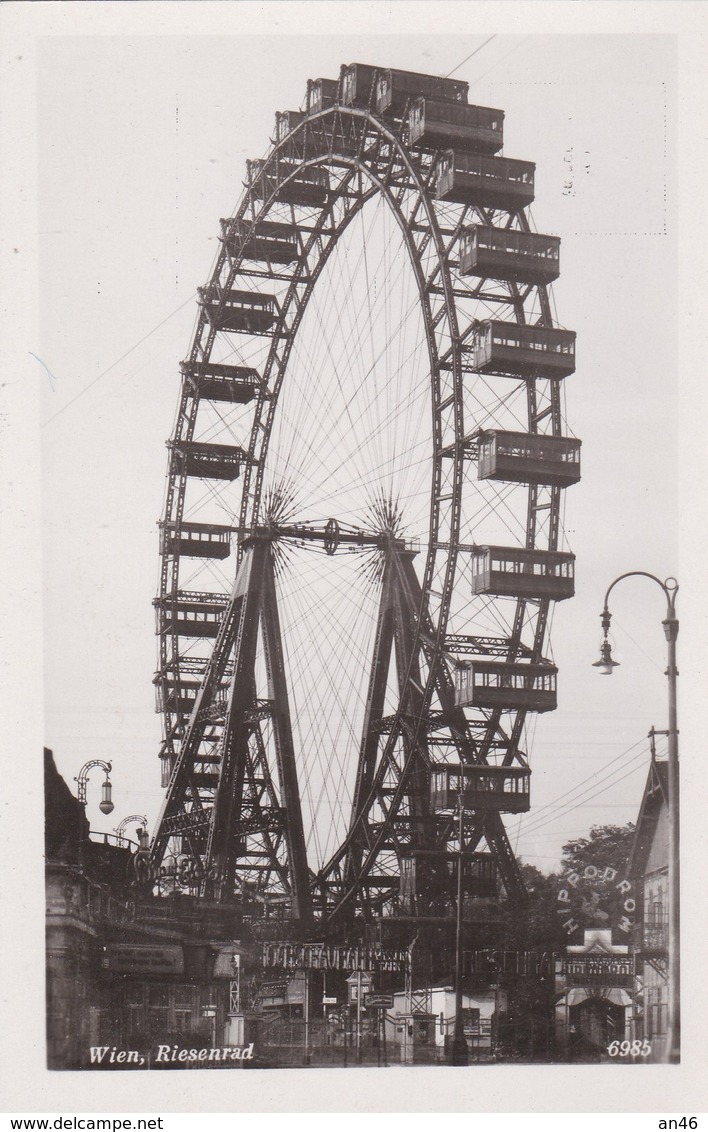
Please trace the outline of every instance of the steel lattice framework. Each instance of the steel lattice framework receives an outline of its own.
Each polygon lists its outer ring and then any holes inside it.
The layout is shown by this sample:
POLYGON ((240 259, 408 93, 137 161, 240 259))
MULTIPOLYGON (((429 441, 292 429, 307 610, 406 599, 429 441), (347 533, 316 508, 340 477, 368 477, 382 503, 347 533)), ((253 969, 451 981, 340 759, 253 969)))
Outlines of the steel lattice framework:
MULTIPOLYGON (((531 233, 526 207, 532 197, 533 165, 500 158, 477 121, 484 110, 500 138, 503 113, 468 106, 466 83, 355 66, 343 69, 339 82, 310 82, 305 110, 277 116, 275 141, 264 160, 249 162, 246 189, 234 217, 222 222, 221 250, 200 300, 197 326, 184 374, 170 454, 157 611, 161 663, 155 680, 166 729, 162 752, 166 796, 152 848, 153 860, 179 885, 226 900, 239 899, 253 919, 279 908, 302 925, 343 925, 355 918, 425 922, 450 916, 450 862, 461 846, 453 806, 431 802, 434 772, 455 767, 488 790, 498 768, 509 769, 498 802, 465 805, 463 837, 471 876, 497 872, 507 894, 523 897, 523 884, 502 820, 505 792, 529 775, 523 742, 526 714, 554 706, 555 670, 544 654, 551 601, 572 593, 572 555, 560 548, 562 489, 576 478, 579 442, 563 435, 562 378, 572 371, 573 334, 554 327, 547 289, 559 241, 531 233), (355 261, 366 268, 364 283, 350 285, 363 314, 353 339, 394 336, 380 287, 372 300, 365 218, 376 209, 394 222, 397 238, 379 260, 409 273, 415 308, 399 335, 399 358, 415 330, 421 350, 419 386, 426 400, 426 528, 417 528, 420 549, 405 536, 406 510, 392 472, 352 465, 351 482, 371 483, 369 514, 312 513, 307 493, 313 454, 297 466, 279 425, 294 368, 303 366, 315 324, 313 296, 330 293, 355 261), (366 567, 370 629, 360 637, 364 693, 341 774, 352 781, 347 813, 332 849, 312 861, 318 821, 303 822, 304 793, 312 789, 311 750, 330 744, 322 718, 305 741, 295 739, 309 710, 300 704, 283 592, 297 554, 315 562, 323 578, 348 551, 366 567), (426 117, 442 116, 443 124, 420 134, 421 95, 426 117), (443 120, 466 115, 461 142, 443 120), (470 269, 467 248, 474 239, 478 258, 470 269)), ((355 397, 380 396, 370 374, 336 412, 323 384, 316 417, 341 417, 355 397)), ((324 773, 331 790, 337 769, 324 773)))

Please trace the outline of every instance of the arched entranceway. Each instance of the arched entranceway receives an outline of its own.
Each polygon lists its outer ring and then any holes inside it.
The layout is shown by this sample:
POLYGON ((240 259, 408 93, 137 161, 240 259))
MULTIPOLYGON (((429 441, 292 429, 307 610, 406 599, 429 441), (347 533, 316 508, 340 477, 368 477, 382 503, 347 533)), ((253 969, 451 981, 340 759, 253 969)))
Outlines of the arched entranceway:
POLYGON ((625 989, 616 987, 589 988, 572 987, 557 999, 555 1009, 557 1049, 565 1052, 565 1056, 572 1061, 595 1061, 608 1056, 608 1048, 613 1041, 622 1041, 630 1038, 630 1014, 633 1000, 625 989))
POLYGON ((625 1035, 625 1008, 605 998, 591 996, 570 1009, 570 1046, 590 1052, 604 1052, 613 1040, 623 1040, 625 1035))

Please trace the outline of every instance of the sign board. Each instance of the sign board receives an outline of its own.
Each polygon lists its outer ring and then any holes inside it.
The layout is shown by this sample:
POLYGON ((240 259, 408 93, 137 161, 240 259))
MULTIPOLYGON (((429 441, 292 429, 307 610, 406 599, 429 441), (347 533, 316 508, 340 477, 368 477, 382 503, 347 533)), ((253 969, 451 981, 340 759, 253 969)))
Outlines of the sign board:
POLYGON ((619 956, 593 954, 568 958, 565 965, 565 971, 569 985, 592 986, 617 986, 632 987, 635 964, 633 955, 619 956))
POLYGON ((622 876, 619 868, 588 865, 581 871, 572 870, 563 877, 563 887, 559 890, 557 912, 562 917, 561 924, 567 935, 571 935, 582 927, 586 929, 608 929, 628 936, 633 926, 636 903, 631 882, 622 876))
POLYGON ((403 972, 407 970, 409 959, 408 951, 403 949, 388 949, 376 946, 359 945, 350 947, 320 943, 305 943, 291 941, 263 942, 262 967, 267 968, 282 968, 288 970, 334 970, 356 972, 386 971, 403 972))
POLYGON ((104 947, 101 963, 102 969, 117 973, 138 973, 142 974, 159 973, 182 974, 184 970, 184 957, 182 947, 178 945, 163 945, 159 946, 124 944, 109 944, 104 947))
POLYGON ((507 974, 537 977, 543 975, 553 975, 558 969, 564 957, 559 953, 535 951, 511 951, 491 949, 469 952, 468 973, 494 979, 500 974, 507 974))
POLYGON ((393 995, 383 994, 367 994, 364 1000, 366 1006, 382 1009, 390 1009, 393 1007, 394 1001, 393 995))
POLYGON ((334 997, 323 996, 322 1001, 322 1005, 336 1005, 338 1000, 334 997))

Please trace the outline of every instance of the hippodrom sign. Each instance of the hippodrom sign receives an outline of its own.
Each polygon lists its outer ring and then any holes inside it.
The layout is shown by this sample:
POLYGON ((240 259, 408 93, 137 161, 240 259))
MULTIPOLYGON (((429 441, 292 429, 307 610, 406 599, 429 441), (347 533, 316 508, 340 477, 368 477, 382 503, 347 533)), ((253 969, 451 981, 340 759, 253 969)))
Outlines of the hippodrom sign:
POLYGON ((587 865, 582 872, 572 870, 564 879, 564 887, 559 890, 557 914, 567 916, 561 925, 568 935, 579 929, 583 919, 593 927, 612 928, 627 935, 633 926, 636 905, 631 882, 625 878, 618 879, 619 870, 610 866, 602 867, 587 865), (604 909, 603 905, 611 904, 611 912, 604 909))

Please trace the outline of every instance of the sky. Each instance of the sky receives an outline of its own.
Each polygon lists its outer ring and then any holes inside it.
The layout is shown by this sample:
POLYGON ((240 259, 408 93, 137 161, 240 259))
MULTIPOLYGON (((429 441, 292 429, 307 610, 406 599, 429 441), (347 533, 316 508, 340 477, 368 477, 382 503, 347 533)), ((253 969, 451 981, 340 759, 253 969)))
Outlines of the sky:
MULTIPOLYGON (((661 591, 642 579, 624 582, 613 593, 615 655, 622 663, 610 680, 595 674, 602 600, 611 579, 632 568, 678 577, 684 929, 700 930, 705 849, 702 707, 705 701, 705 393, 701 379, 705 344, 702 192, 706 108, 703 6, 688 4, 540 4, 497 4, 348 4, 3 5, 2 106, 0 191, 11 207, 1 228, 3 341, 0 549, 3 571, 0 665, 8 754, 1 810, 6 838, 4 878, 14 904, 12 962, 15 1076, 25 1107, 29 1044, 15 1041, 26 1021, 31 1048, 41 1049, 43 939, 40 744, 50 745, 69 784, 87 758, 112 760, 116 811, 106 820, 98 812, 100 776, 90 781, 88 810, 93 828, 110 830, 129 814, 155 815, 159 806, 160 718, 154 712, 152 676, 157 660, 152 603, 158 584, 158 531, 180 371, 194 327, 196 288, 209 277, 220 225, 240 200, 246 160, 266 152, 276 111, 300 106, 308 77, 335 75, 340 64, 356 60, 456 76, 470 82, 470 101, 505 109, 505 154, 537 162, 535 227, 562 236, 562 275, 552 292, 559 323, 578 332, 578 369, 566 383, 568 421, 583 443, 583 481, 566 493, 565 530, 577 560, 577 596, 555 610, 550 643, 559 671, 559 710, 539 719, 530 744, 534 807, 522 823, 507 823, 517 853, 545 870, 556 866, 563 842, 597 823, 635 818, 647 768, 647 731, 667 726, 661 591), (572 165, 573 192, 563 192, 572 165)), ((700 995, 686 995, 687 1067, 697 1067, 701 1040, 700 995)), ((572 1107, 597 1107, 597 1082, 591 1070, 574 1084, 572 1107)), ((425 1097, 426 1077, 418 1074, 404 1104, 447 1106, 456 1100, 425 1097)), ((668 1105, 671 1090, 639 1096, 618 1100, 620 1108, 668 1105)), ((32 1067, 34 1101, 60 1096, 32 1067)), ((569 1102, 565 1089, 539 1100, 539 1109, 569 1102)), ((687 1097, 683 1067, 673 1092, 677 1110, 687 1097)), ((525 1109, 529 1096, 516 1088, 503 1103, 525 1109)), ((501 1101, 480 1089, 480 1111, 501 1101)), ((699 949, 686 947, 685 961, 698 963, 699 949)), ((369 1080, 366 1104, 375 1104, 375 1084, 369 1080)), ((242 1103, 262 1112, 261 1096, 242 1103)), ((104 1081, 94 1100, 106 1106, 104 1081)))
POLYGON ((578 332, 577 372, 565 382, 568 428, 583 440, 581 484, 565 492, 565 531, 576 558, 576 597, 554 610, 550 649, 559 669, 559 710, 532 722, 529 751, 533 773, 533 810, 506 823, 520 857, 547 872, 557 865, 562 844, 597 824, 627 822, 636 816, 648 764, 647 731, 666 728, 662 594, 640 579, 627 582, 613 596, 615 656, 623 662, 610 682, 591 669, 600 643, 599 614, 605 589, 620 572, 639 568, 663 577, 678 573, 676 126, 676 48, 669 36, 620 36, 498 35, 274 38, 235 37, 73 37, 45 39, 40 48, 39 135, 40 335, 35 357, 42 386, 45 740, 70 783, 84 761, 96 757, 112 762, 116 812, 106 820, 98 812, 100 773, 88 794, 92 827, 111 830, 123 816, 145 815, 151 828, 160 803, 158 750, 161 730, 151 681, 157 659, 152 602, 158 587, 158 533, 166 475, 165 441, 172 431, 179 386, 178 363, 187 353, 196 313, 195 291, 208 277, 217 248, 218 218, 231 215, 243 191, 245 161, 266 153, 276 111, 301 106, 308 78, 337 75, 340 64, 355 60, 454 76, 470 83, 469 101, 505 110, 505 154, 537 163, 534 227, 562 237, 562 271, 552 293, 557 323, 578 332))

